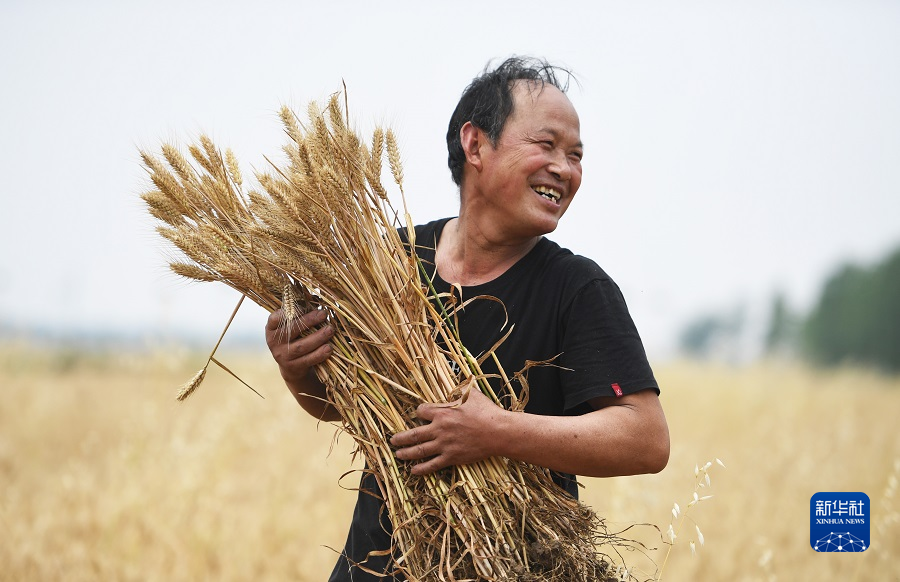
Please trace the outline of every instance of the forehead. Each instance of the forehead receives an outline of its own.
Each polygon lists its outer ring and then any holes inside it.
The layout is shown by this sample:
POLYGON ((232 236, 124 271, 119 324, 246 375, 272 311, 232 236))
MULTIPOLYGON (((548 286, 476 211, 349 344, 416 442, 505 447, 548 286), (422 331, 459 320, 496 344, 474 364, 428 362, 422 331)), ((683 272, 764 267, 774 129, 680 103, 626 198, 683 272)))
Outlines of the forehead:
POLYGON ((513 88, 513 97, 514 107, 507 124, 513 124, 517 126, 527 126, 534 130, 547 129, 573 131, 577 134, 580 130, 580 122, 577 112, 569 99, 562 91, 551 85, 525 81, 517 81, 513 88))

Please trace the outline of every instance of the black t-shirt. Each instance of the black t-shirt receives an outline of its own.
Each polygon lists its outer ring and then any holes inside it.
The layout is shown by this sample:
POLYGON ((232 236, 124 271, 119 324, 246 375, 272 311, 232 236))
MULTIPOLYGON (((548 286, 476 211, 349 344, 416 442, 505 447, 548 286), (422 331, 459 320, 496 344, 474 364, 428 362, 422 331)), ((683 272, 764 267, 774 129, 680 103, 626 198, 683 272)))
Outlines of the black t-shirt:
MULTIPOLYGON (((463 345, 476 357, 489 350, 514 326, 511 333, 495 351, 505 373, 510 379, 529 362, 553 360, 552 365, 531 366, 526 374, 530 395, 524 412, 545 415, 579 415, 591 411, 589 400, 601 396, 619 396, 650 388, 659 391, 641 341, 619 288, 595 262, 572 253, 543 237, 529 253, 496 279, 478 286, 462 288, 462 302, 483 295, 501 300, 476 299, 456 313, 457 326, 463 345)), ((360 492, 344 552, 335 567, 329 582, 384 580, 356 568, 351 573, 349 561, 363 562, 370 551, 390 548, 390 525, 383 503, 370 493, 360 492)), ((448 218, 416 227, 416 252, 428 271, 438 293, 450 292, 450 285, 441 279, 434 268, 435 248, 448 218)), ((574 476, 554 473, 554 480, 575 498, 578 494, 574 476)), ((368 568, 383 572, 389 560, 388 556, 373 557, 363 564, 368 568)), ((360 488, 377 494, 378 488, 372 475, 365 475, 360 488)), ((490 357, 481 365, 485 374, 496 374, 498 370, 490 357)), ((502 380, 495 378, 490 380, 497 392, 502 380)))

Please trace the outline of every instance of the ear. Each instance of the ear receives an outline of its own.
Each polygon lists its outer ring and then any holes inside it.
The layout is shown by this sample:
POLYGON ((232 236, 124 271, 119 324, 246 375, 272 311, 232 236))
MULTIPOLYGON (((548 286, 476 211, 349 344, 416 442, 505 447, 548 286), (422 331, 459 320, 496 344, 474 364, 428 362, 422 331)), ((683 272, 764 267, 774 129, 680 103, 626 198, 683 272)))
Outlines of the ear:
POLYGON ((486 143, 487 139, 483 131, 476 127, 471 122, 467 122, 460 128, 460 142, 468 164, 472 165, 475 170, 480 172, 482 167, 482 146, 486 143))

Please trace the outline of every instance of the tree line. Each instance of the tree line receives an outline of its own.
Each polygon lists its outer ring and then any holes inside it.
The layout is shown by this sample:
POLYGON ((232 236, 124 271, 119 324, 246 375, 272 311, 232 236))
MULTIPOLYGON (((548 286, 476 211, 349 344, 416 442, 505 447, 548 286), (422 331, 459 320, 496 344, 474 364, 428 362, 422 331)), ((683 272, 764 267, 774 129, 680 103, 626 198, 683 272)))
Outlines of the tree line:
MULTIPOLYGON (((872 365, 894 372, 900 371, 900 247, 878 264, 868 268, 852 264, 846 265, 836 271, 826 282, 816 305, 802 323, 798 340, 803 354, 817 363, 824 364, 855 363, 872 365)), ((777 324, 773 317, 772 328, 777 324)))
MULTIPOLYGON (((835 270, 825 282, 816 303, 806 315, 798 314, 791 309, 783 294, 776 294, 771 303, 768 324, 763 339, 764 352, 770 356, 798 356, 818 365, 852 364, 873 366, 889 372, 900 372, 900 246, 873 266, 846 264, 835 270)), ((702 316, 689 325, 682 334, 680 343, 683 351, 692 356, 713 357, 722 352, 722 347, 734 343, 741 332, 742 319, 735 314, 702 316)))

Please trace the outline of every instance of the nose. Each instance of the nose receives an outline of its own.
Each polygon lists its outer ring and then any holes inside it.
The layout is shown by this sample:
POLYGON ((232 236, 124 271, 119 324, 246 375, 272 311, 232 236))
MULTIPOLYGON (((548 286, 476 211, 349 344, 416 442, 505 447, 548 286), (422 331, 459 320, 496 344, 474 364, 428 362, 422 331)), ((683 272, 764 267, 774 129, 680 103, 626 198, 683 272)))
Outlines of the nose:
POLYGON ((553 153, 550 161, 547 167, 548 171, 556 178, 562 181, 567 181, 571 178, 572 172, 568 158, 564 152, 556 148, 553 153))

